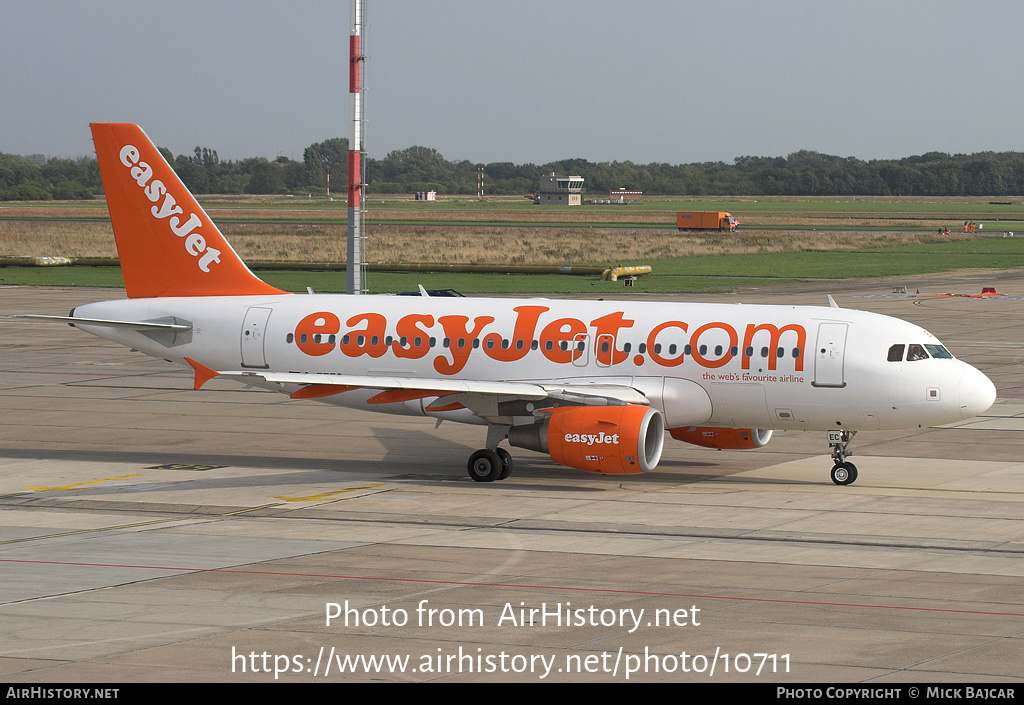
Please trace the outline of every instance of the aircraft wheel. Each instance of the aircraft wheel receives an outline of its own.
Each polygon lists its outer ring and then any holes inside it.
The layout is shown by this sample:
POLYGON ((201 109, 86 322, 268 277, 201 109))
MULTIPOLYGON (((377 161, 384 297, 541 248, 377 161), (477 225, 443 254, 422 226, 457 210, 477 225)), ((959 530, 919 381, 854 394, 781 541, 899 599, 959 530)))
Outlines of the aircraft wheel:
POLYGON ((831 474, 831 478, 834 483, 838 485, 848 485, 854 483, 859 475, 856 467, 853 463, 847 462, 842 462, 835 465, 832 469, 831 474))
POLYGON ((498 479, 502 472, 504 465, 501 459, 494 450, 486 449, 481 449, 472 454, 468 463, 468 471, 469 475, 474 481, 481 482, 492 482, 498 479))
POLYGON ((512 473, 513 467, 513 459, 511 454, 505 448, 497 448, 496 453, 502 464, 502 469, 497 480, 504 480, 512 473))

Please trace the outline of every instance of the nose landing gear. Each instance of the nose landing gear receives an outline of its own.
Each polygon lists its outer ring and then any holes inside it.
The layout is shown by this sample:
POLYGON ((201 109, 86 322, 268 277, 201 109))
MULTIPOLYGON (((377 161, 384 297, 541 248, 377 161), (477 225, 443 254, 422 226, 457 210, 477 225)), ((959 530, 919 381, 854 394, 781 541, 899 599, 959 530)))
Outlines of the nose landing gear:
POLYGON ((838 485, 848 485, 854 483, 858 476, 857 467, 852 463, 845 460, 853 453, 847 449, 857 431, 833 430, 828 430, 828 443, 832 450, 831 456, 834 462, 830 475, 833 482, 838 485))

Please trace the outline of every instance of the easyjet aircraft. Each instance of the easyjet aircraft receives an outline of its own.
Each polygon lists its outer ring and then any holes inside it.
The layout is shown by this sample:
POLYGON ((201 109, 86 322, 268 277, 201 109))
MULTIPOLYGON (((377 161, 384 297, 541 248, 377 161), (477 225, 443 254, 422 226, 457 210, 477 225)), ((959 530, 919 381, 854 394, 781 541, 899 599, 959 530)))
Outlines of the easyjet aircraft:
POLYGON ((486 428, 484 446, 468 458, 469 476, 482 483, 506 478, 512 470, 512 456, 500 443, 547 453, 555 463, 597 473, 631 474, 656 468, 666 434, 680 441, 724 450, 764 447, 775 429, 826 431, 834 463, 830 476, 837 485, 853 483, 858 471, 847 459, 851 437, 859 430, 908 428, 952 423, 982 413, 995 401, 995 387, 983 373, 956 359, 926 330, 898 319, 836 307, 787 306, 291 294, 265 284, 249 270, 140 128, 130 124, 93 124, 92 131, 129 299, 83 305, 56 319, 153 356, 192 366, 195 389, 217 376, 289 395, 364 410, 477 424, 486 428))

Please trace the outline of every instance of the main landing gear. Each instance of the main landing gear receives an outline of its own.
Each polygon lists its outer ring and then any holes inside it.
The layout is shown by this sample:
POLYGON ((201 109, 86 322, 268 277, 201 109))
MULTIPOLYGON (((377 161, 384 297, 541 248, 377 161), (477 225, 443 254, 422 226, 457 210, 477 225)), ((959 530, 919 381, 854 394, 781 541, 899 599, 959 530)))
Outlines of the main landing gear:
POLYGON ((858 476, 857 467, 852 463, 845 460, 853 453, 847 449, 857 431, 828 430, 828 441, 832 451, 831 457, 835 463, 830 474, 833 482, 838 485, 848 485, 854 483, 858 476))
POLYGON ((467 467, 470 478, 477 482, 492 482, 505 479, 511 474, 513 467, 513 460, 509 451, 498 446, 508 435, 509 427, 496 424, 489 424, 487 430, 486 447, 475 452, 470 456, 467 467))
POLYGON ((505 479, 511 474, 513 467, 513 460, 511 454, 505 448, 497 448, 493 449, 485 448, 472 453, 468 462, 468 474, 475 482, 491 482, 505 479))

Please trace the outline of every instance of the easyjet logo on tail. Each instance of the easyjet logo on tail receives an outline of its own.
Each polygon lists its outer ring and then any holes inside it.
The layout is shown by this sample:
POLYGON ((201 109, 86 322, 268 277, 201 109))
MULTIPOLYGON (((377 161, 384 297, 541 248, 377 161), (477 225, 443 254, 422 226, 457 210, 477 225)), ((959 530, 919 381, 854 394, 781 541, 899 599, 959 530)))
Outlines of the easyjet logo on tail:
POLYGON ((149 201, 156 204, 149 210, 154 218, 166 221, 171 232, 178 238, 182 238, 185 251, 190 255, 198 258, 198 268, 208 274, 210 265, 220 262, 220 251, 207 245, 205 236, 197 230, 203 225, 201 218, 195 213, 189 213, 187 218, 183 218, 185 212, 160 179, 153 179, 153 168, 146 162, 141 160, 139 149, 133 145, 127 144, 120 149, 119 155, 121 163, 130 170, 130 175, 142 190, 149 201))

